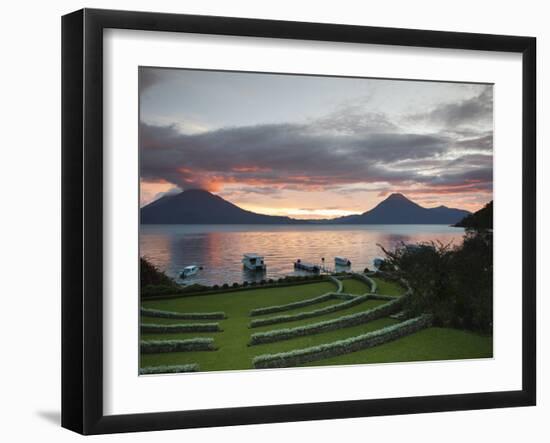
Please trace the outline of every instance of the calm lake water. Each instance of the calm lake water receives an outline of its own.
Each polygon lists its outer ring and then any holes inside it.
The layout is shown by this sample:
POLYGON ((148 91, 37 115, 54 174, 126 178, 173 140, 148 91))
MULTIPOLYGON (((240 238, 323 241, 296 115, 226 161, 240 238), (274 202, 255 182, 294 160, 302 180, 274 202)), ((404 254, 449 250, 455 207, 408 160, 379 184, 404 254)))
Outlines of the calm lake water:
POLYGON ((208 285, 248 281, 282 277, 286 275, 302 275, 304 271, 294 271, 293 262, 299 258, 303 261, 319 264, 324 256, 326 266, 334 269, 334 256, 344 256, 352 261, 351 269, 361 271, 366 267, 373 268, 373 258, 384 257, 377 243, 389 249, 401 243, 412 243, 435 240, 461 244, 464 228, 455 228, 444 225, 357 225, 339 226, 321 225, 317 226, 253 225, 142 225, 140 235, 140 255, 145 257, 180 283, 199 283, 208 285), (255 252, 264 256, 267 267, 266 273, 252 273, 243 269, 241 258, 247 252, 255 252), (188 265, 198 265, 204 268, 184 281, 178 278, 182 268, 188 265))

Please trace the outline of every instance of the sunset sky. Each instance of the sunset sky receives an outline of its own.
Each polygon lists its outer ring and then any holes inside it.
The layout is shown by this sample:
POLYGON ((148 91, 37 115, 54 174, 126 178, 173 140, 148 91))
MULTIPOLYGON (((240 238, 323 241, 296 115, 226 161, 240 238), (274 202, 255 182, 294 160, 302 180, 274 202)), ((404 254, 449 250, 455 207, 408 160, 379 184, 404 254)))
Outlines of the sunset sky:
POLYGON ((168 193, 195 188, 206 189, 246 209, 265 214, 286 215, 297 218, 326 218, 365 212, 391 193, 400 192, 425 207, 444 205, 475 211, 492 199, 493 163, 493 90, 492 85, 244 73, 147 68, 140 68, 140 152, 141 202, 142 206, 168 193))

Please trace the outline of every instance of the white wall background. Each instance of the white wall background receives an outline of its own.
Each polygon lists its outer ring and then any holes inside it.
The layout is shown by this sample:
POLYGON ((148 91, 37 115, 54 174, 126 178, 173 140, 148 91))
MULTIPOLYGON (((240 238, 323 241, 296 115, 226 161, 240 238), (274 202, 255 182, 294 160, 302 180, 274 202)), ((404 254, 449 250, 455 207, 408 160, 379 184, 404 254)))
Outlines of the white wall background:
MULTIPOLYGON (((541 197, 550 195, 549 180, 542 178, 543 168, 550 173, 550 164, 542 149, 546 133, 545 122, 550 121, 550 95, 542 80, 550 75, 550 30, 545 2, 532 0, 514 1, 476 1, 446 2, 429 0, 360 2, 349 0, 327 2, 299 0, 208 0, 179 2, 142 0, 80 1, 54 0, 49 2, 4 2, 2 10, 0 69, 0 191, 1 204, 0 255, 2 310, 0 356, 0 438, 4 441, 72 441, 84 438, 59 427, 60 397, 60 16, 82 7, 143 10, 398 27, 537 36, 538 40, 539 226, 550 220, 548 200, 541 197)), ((95 437, 95 441, 167 442, 180 440, 259 442, 314 440, 327 442, 341 439, 440 442, 488 441, 511 442, 523 441, 544 442, 549 440, 550 394, 548 340, 550 336, 550 323, 540 324, 550 305, 543 295, 550 286, 548 279, 539 278, 539 406, 525 408, 356 419, 135 434, 95 437)), ((539 276, 550 264, 549 252, 540 253, 544 246, 550 249, 549 235, 539 232, 539 276)))

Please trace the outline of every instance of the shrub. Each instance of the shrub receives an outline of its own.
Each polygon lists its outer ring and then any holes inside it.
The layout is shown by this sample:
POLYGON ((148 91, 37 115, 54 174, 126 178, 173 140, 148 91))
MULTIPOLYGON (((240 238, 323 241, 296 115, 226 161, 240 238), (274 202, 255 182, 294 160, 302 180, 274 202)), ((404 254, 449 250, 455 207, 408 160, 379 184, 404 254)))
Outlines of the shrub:
POLYGON ((195 319, 223 319, 227 317, 224 312, 195 313, 187 313, 149 309, 141 307, 140 311, 140 315, 148 317, 161 318, 184 319, 192 320, 195 319))
POLYGON ((233 289, 234 288, 238 288, 239 287, 239 283, 235 282, 232 284, 233 289))
POLYGON ((141 288, 140 293, 142 297, 146 297, 166 295, 176 294, 181 291, 181 287, 177 286, 167 285, 146 285, 141 288))
POLYGON ((193 364, 175 365, 168 365, 154 366, 144 367, 139 369, 139 374, 142 375, 158 374, 177 373, 196 372, 200 369, 198 364, 192 363, 193 364))
POLYGON ((272 279, 268 279, 268 283, 271 284, 275 283, 274 282, 274 280, 272 279))
POLYGON ((212 286, 212 289, 215 290, 219 290, 220 288, 221 287, 217 284, 216 284, 212 286))
POLYGON ((173 352, 196 351, 211 351, 215 350, 214 341, 212 338, 191 338, 193 339, 177 340, 160 340, 140 341, 140 347, 141 353, 158 353, 173 352))
POLYGON ((279 329, 263 332, 255 333, 251 335, 250 345, 254 345, 286 340, 298 337, 317 334, 338 329, 345 328, 362 324, 387 316, 401 310, 405 297, 400 297, 385 304, 369 310, 332 319, 316 323, 290 328, 279 329))
POLYGON ((251 284, 251 286, 256 286, 257 284, 257 282, 256 281, 252 281, 251 284))
POLYGON ((218 323, 200 323, 198 324, 141 324, 140 329, 141 333, 172 333, 195 332, 220 332, 221 329, 218 323))
POLYGON ((242 285, 244 286, 242 287, 246 287, 250 285, 249 284, 247 281, 244 281, 242 285))
POLYGON ((361 304, 371 298, 370 296, 366 295, 364 296, 358 296, 346 301, 319 309, 310 311, 302 312, 292 315, 283 315, 251 320, 250 327, 252 328, 281 323, 296 321, 315 317, 324 315, 342 310, 361 304))
POLYGON ((397 339, 410 334, 427 327, 431 325, 431 316, 427 315, 423 315, 416 318, 368 333, 326 344, 275 354, 266 354, 258 356, 253 359, 253 366, 256 368, 271 368, 292 367, 301 364, 328 358, 353 352, 372 347, 397 339))
POLYGON ((383 249, 391 266, 396 269, 396 275, 405 278, 413 290, 413 295, 409 297, 404 308, 410 315, 416 316, 422 313, 433 314, 434 324, 441 326, 475 330, 486 333, 492 333, 493 303, 493 240, 491 231, 470 231, 465 234, 462 245, 455 247, 449 244, 431 242, 414 245, 403 245, 390 252, 383 249))
POLYGON ((143 288, 147 286, 166 286, 174 288, 178 288, 177 283, 163 272, 161 271, 147 259, 143 257, 140 257, 140 287, 143 288))
POLYGON ((225 282, 222 286, 223 289, 228 289, 229 287, 230 286, 226 283, 225 282))

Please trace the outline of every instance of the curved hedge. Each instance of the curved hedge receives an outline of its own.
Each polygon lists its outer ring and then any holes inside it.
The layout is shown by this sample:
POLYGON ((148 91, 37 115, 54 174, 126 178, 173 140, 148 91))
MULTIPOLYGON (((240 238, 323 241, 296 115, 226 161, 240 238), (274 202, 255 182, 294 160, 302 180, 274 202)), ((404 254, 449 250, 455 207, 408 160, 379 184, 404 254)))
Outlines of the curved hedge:
POLYGON ((370 299, 375 300, 389 301, 394 300, 402 296, 397 295, 393 296, 394 295, 373 294, 368 294, 370 298, 370 299))
POLYGON ((346 309, 360 304, 370 299, 374 299, 369 295, 364 295, 360 296, 356 296, 343 302, 315 310, 297 313, 293 315, 282 315, 252 320, 250 324, 251 328, 259 327, 274 324, 289 322, 311 318, 324 315, 346 309))
POLYGON ((377 285, 375 281, 366 275, 357 273, 352 273, 352 278, 354 278, 368 285, 371 293, 376 293, 377 289, 377 285))
POLYGON ((204 323, 202 324, 141 324, 140 329, 141 333, 157 333, 200 332, 218 332, 222 331, 218 323, 204 323))
POLYGON ((138 369, 140 375, 160 374, 177 373, 196 372, 200 369, 198 364, 192 363, 193 364, 175 365, 171 365, 151 366, 138 369))
POLYGON ((147 317, 161 318, 184 319, 190 320, 197 319, 195 320, 204 319, 225 319, 226 317, 225 312, 195 313, 183 313, 171 311, 167 311, 151 309, 143 308, 143 306, 140 310, 141 315, 147 317))
POLYGON ((310 362, 346 354, 376 346, 402 337, 413 333, 430 326, 432 319, 430 315, 424 315, 415 318, 371 332, 346 339, 326 344, 277 354, 266 354, 258 356, 253 359, 253 366, 258 369, 267 368, 274 368, 291 367, 310 362))
POLYGON ((273 313, 281 312, 298 308, 308 306, 330 300, 335 297, 336 293, 327 293, 308 299, 307 299, 282 305, 277 305, 254 309, 250 312, 250 316, 256 316, 273 313))
POLYGON ((400 310, 404 301, 404 297, 400 297, 385 304, 369 310, 353 314, 347 315, 330 320, 292 328, 279 329, 263 332, 255 333, 251 335, 250 345, 254 345, 279 341, 286 340, 298 337, 317 334, 343 328, 351 327, 384 317, 394 313, 400 310))
POLYGON ((215 350, 214 341, 212 338, 192 338, 194 339, 178 340, 160 340, 140 341, 140 347, 141 353, 155 353, 174 352, 197 351, 211 351, 215 350))
POLYGON ((340 294, 343 290, 343 282, 335 277, 333 276, 329 276, 329 278, 332 282, 336 284, 337 288, 336 292, 340 294))

